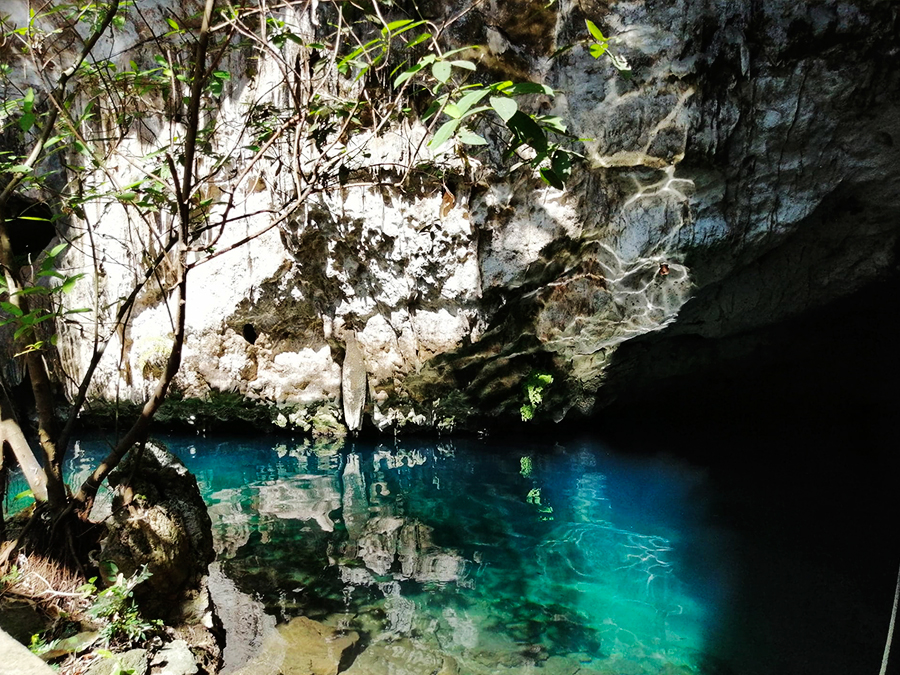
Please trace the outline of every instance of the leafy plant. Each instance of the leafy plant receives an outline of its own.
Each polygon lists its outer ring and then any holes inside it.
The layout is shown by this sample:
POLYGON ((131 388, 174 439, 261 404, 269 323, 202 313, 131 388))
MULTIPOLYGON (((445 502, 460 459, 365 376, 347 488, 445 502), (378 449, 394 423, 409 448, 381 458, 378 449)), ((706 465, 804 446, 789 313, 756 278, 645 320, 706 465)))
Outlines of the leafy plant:
MULTIPOLYGON (((0 302, 0 326, 12 324, 16 327, 13 337, 16 341, 27 333, 32 332, 36 326, 47 321, 54 321, 70 315, 91 312, 90 308, 63 310, 58 296, 71 292, 79 280, 85 277, 85 274, 65 275, 58 271, 58 258, 68 246, 67 242, 56 246, 45 254, 35 275, 36 279, 54 279, 58 281, 47 285, 35 285, 22 287, 10 293, 5 279, 0 276, 0 293, 7 293, 9 300, 0 302), (48 297, 51 310, 45 307, 29 308, 16 301, 17 296, 39 295, 48 297)), ((15 356, 20 356, 32 351, 38 351, 49 345, 56 345, 56 335, 52 335, 47 341, 37 340, 24 346, 15 356)))
POLYGON ((107 587, 98 591, 96 584, 97 578, 93 577, 78 590, 97 597, 87 611, 88 616, 101 621, 104 625, 100 632, 101 639, 107 644, 115 642, 131 643, 145 640, 148 635, 160 629, 162 625, 159 620, 147 620, 142 617, 133 597, 134 588, 152 576, 145 564, 133 575, 126 579, 113 563, 107 563, 110 573, 112 583, 107 587))
POLYGON ((612 65, 625 77, 630 77, 631 73, 631 68, 627 61, 623 56, 613 53, 609 48, 609 38, 605 37, 599 28, 591 20, 585 20, 586 26, 594 41, 589 45, 589 52, 596 60, 606 55, 612 65))
POLYGON ((522 388, 527 400, 520 406, 520 413, 523 421, 530 421, 533 417, 535 412, 542 402, 545 389, 553 382, 553 377, 549 373, 533 370, 523 383, 522 388))
POLYGON ((42 633, 32 634, 30 641, 29 650, 35 655, 40 656, 54 649, 56 641, 55 640, 48 642, 42 633))
POLYGON ((530 490, 527 496, 527 502, 533 506, 540 515, 540 520, 545 521, 550 521, 554 519, 553 515, 553 508, 547 504, 542 503, 541 488, 535 487, 530 490))
POLYGON ((500 122, 507 130, 506 156, 520 158, 511 171, 526 165, 537 171, 543 180, 554 187, 562 190, 571 173, 573 158, 583 157, 568 146, 575 140, 560 117, 527 112, 517 99, 527 95, 538 95, 553 98, 556 92, 550 87, 541 83, 502 81, 486 84, 466 81, 478 69, 474 61, 450 58, 461 52, 474 51, 473 46, 450 51, 443 54, 429 53, 401 72, 394 80, 394 88, 405 87, 411 81, 432 96, 432 103, 422 116, 424 120, 445 119, 435 132, 428 145, 435 151, 454 138, 466 146, 482 146, 489 143, 477 130, 480 126, 500 122))
POLYGON ((12 565, 7 572, 0 577, 0 593, 8 585, 16 584, 21 578, 21 572, 17 565, 12 565))

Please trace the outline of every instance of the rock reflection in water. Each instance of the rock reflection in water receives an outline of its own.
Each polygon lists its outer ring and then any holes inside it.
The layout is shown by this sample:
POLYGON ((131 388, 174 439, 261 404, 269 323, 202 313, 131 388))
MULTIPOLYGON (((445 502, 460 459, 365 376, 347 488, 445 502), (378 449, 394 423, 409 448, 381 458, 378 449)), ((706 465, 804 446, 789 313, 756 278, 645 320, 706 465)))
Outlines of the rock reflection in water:
POLYGON ((678 581, 666 530, 648 521, 655 532, 644 534, 617 520, 616 505, 609 495, 607 475, 597 469, 592 452, 527 456, 472 453, 445 443, 433 446, 354 448, 345 454, 316 452, 314 446, 282 447, 240 485, 208 493, 225 569, 247 590, 257 594, 282 623, 303 615, 345 633, 358 632, 365 647, 350 673, 391 656, 390 673, 416 672, 410 664, 427 661, 443 672, 524 673, 534 669, 571 673, 588 668, 653 673, 693 666, 703 638, 702 613, 678 581))

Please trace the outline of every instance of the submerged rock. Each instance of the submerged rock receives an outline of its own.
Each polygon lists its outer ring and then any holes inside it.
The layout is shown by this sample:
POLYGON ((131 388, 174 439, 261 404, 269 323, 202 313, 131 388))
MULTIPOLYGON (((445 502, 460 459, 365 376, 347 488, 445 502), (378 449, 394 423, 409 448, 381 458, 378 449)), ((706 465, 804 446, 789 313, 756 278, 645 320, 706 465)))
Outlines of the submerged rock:
POLYGON ((373 644, 358 656, 351 667, 345 671, 346 675, 458 675, 459 671, 457 663, 451 656, 438 653, 409 639, 401 639, 394 642, 373 644))
POLYGON ((134 649, 114 654, 110 656, 102 656, 95 658, 84 675, 112 675, 123 672, 132 675, 146 675, 149 667, 148 651, 144 649, 134 649))
POLYGON ((352 648, 360 638, 356 632, 343 633, 328 627, 321 623, 304 617, 297 617, 286 624, 278 627, 278 632, 284 641, 284 660, 280 668, 281 675, 337 675, 346 651, 352 648))

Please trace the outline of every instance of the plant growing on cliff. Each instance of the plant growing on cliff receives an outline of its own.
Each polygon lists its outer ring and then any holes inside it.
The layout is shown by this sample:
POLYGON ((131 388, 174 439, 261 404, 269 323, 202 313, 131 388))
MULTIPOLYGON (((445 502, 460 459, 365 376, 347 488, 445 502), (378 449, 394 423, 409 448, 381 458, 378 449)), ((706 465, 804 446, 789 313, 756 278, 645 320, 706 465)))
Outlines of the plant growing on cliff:
MULTIPOLYGON (((0 381, 0 445, 14 453, 37 503, 33 542, 58 552, 68 548, 77 560, 85 556, 75 549, 99 487, 131 448, 141 447, 181 365, 191 271, 288 222, 313 193, 345 187, 356 179, 371 183, 378 172, 365 163, 369 142, 406 115, 414 115, 413 97, 426 100, 421 118, 430 126, 432 151, 454 138, 467 148, 483 143, 476 124, 503 123, 511 151, 552 185, 563 186, 575 154, 563 144, 569 138, 561 120, 532 113, 515 97, 528 94, 552 95, 544 84, 503 82, 485 84, 470 79, 479 65, 441 46, 441 24, 386 15, 392 3, 284 2, 204 0, 197 15, 190 8, 152 13, 123 0, 51 2, 39 10, 0 19, 5 45, 0 55, 0 81, 5 101, 0 108, 0 265, 3 281, 2 317, 32 389, 36 415, 36 443, 30 442, 20 422, 10 389, 0 381), (139 411, 112 444, 109 454, 80 486, 66 487, 61 467, 106 348, 116 345, 125 378, 130 368, 121 356, 133 310, 139 304, 163 306, 171 338, 144 375, 157 377, 139 411), (57 420, 59 365, 54 348, 57 334, 65 330, 87 346, 89 354, 83 373, 70 374, 68 412, 57 420), (276 71, 272 79, 286 83, 284 99, 254 88, 245 76, 263 61, 276 71), (135 269, 133 285, 108 295, 101 288, 108 266, 123 263, 135 269), (79 284, 91 286, 92 307, 64 310, 57 298, 79 284), (110 218, 121 219, 134 249, 100 235, 97 223, 110 218), (48 241, 30 242, 31 205, 51 201, 51 216, 39 216, 48 241), (253 196, 273 183, 278 204, 260 207, 253 196), (87 260, 85 270, 66 269, 76 250, 87 260), (240 79, 249 92, 242 98, 233 89, 240 79), (46 251, 50 237, 66 240, 46 251), (14 76, 28 72, 28 82, 14 76)), ((421 144, 402 167, 390 166, 392 185, 432 166, 435 160, 421 144)), ((545 382, 528 395, 532 415, 545 382)))
POLYGON ((543 401, 543 396, 546 388, 553 383, 553 378, 551 374, 542 371, 534 370, 528 376, 522 384, 522 389, 526 400, 520 407, 520 413, 522 420, 527 422, 532 420, 536 411, 543 401))

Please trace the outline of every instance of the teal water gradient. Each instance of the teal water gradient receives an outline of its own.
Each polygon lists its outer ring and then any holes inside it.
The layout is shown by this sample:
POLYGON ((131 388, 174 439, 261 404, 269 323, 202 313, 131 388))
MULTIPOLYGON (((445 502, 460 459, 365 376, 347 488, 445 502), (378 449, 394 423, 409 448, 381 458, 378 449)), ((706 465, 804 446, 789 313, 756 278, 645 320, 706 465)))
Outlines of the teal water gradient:
MULTIPOLYGON (((508 444, 491 441, 401 441, 378 444, 316 445, 272 439, 215 441, 193 437, 169 437, 162 439, 196 476, 210 509, 220 560, 242 589, 257 595, 280 622, 302 615, 361 633, 368 644, 405 640, 419 648, 451 655, 464 673, 526 672, 530 669, 642 673, 701 672, 708 634, 724 591, 709 579, 687 586, 684 565, 685 532, 703 518, 703 475, 676 462, 660 459, 626 459, 597 444, 563 446, 508 444)), ((78 442, 69 470, 84 473, 104 448, 98 440, 84 439, 78 442)), ((706 559, 709 569, 727 568, 727 561, 706 559)))

